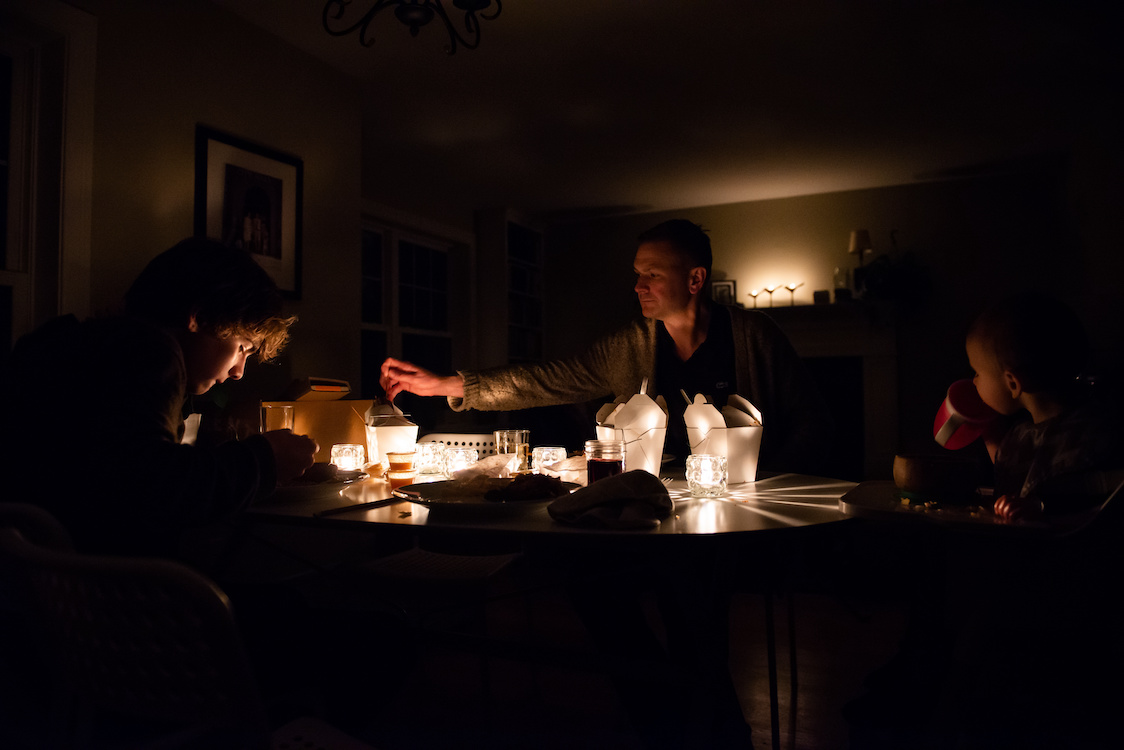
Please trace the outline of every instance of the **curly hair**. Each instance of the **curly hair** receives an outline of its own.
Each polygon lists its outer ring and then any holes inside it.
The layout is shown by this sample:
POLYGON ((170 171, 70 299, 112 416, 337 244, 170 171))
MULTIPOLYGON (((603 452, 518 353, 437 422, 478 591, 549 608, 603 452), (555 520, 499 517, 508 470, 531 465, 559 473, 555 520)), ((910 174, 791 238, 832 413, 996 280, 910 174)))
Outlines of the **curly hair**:
POLYGON ((192 237, 184 240, 152 259, 125 294, 125 314, 151 320, 163 326, 174 328, 186 326, 193 316, 200 328, 222 339, 238 335, 256 343, 258 360, 265 362, 275 358, 288 342, 290 326, 297 321, 295 316, 283 316, 283 300, 277 286, 265 271, 245 252, 202 237, 192 237))

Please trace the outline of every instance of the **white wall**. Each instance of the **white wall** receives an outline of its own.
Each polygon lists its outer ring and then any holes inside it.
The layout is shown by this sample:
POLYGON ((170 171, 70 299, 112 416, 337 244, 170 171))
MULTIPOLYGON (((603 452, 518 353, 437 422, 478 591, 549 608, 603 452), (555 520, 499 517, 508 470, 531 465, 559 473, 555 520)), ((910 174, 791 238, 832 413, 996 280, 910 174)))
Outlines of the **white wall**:
POLYGON ((304 164, 303 299, 289 303, 289 310, 300 317, 292 344, 278 367, 252 367, 245 382, 234 387, 244 394, 255 388, 270 398, 293 377, 312 374, 358 381, 359 312, 360 130, 358 98, 353 87, 336 72, 211 4, 187 0, 83 2, 96 15, 98 23, 92 248, 92 309, 114 307, 129 283, 151 257, 193 232, 195 166, 194 137, 197 122, 302 158, 304 164))

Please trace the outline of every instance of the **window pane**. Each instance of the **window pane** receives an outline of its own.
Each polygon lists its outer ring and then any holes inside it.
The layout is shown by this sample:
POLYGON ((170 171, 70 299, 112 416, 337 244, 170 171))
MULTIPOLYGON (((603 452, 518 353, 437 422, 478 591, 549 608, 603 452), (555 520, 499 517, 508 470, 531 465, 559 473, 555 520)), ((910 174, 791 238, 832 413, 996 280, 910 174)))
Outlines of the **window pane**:
POLYGON ((363 230, 362 238, 362 323, 382 323, 384 316, 383 311, 384 289, 383 264, 383 235, 377 231, 363 230))
POLYGON ((404 327, 438 331, 448 331, 447 297, 448 279, 446 255, 444 251, 406 241, 400 241, 398 245, 399 267, 399 324, 404 327))
POLYGON ((387 350, 387 338, 386 333, 381 331, 363 330, 361 334, 361 381, 360 398, 373 398, 384 394, 379 382, 381 365, 388 355, 387 350))

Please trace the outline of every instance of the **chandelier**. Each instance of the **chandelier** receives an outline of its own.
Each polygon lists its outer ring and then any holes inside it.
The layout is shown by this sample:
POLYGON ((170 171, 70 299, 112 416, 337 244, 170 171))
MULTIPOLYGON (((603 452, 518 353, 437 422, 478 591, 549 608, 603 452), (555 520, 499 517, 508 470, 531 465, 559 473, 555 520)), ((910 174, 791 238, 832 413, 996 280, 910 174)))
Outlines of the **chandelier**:
POLYGON ((445 51, 452 56, 456 51, 458 42, 469 50, 478 47, 480 36, 480 19, 494 20, 502 11, 502 0, 494 0, 494 14, 482 13, 493 5, 493 0, 451 0, 452 6, 464 15, 463 23, 465 32, 463 36, 446 10, 441 0, 373 0, 368 9, 354 20, 344 18, 353 0, 327 0, 324 6, 322 18, 325 31, 334 36, 344 36, 359 30, 359 42, 366 47, 373 46, 375 39, 369 28, 376 15, 383 10, 393 7, 398 20, 409 27, 411 35, 416 37, 421 27, 428 25, 436 16, 445 27, 449 35, 449 44, 445 51))

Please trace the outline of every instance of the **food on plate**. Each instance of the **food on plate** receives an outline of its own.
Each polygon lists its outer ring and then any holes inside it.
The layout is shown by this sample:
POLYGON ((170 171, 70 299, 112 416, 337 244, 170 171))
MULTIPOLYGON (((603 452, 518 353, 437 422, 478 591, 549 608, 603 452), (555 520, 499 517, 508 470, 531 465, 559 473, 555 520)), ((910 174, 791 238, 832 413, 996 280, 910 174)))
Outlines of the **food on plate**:
POLYGON ((313 464, 300 478, 300 480, 316 483, 334 481, 338 479, 338 468, 334 464, 323 462, 318 462, 313 464))
POLYGON ((492 489, 486 492, 484 496, 487 500, 502 502, 513 502, 550 499, 568 494, 569 490, 559 478, 542 474, 520 474, 513 479, 506 486, 492 489))
POLYGON ((513 481, 507 478, 498 478, 478 475, 465 479, 455 479, 423 485, 426 498, 432 500, 455 500, 465 498, 482 497, 490 490, 503 488, 513 481))

